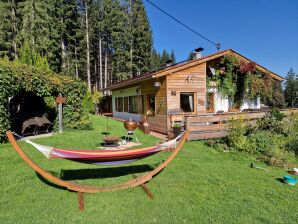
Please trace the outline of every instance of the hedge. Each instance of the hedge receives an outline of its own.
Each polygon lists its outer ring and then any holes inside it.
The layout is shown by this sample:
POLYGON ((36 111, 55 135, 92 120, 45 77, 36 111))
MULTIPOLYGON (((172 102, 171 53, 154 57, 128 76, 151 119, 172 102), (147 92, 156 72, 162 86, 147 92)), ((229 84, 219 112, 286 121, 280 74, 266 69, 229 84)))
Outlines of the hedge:
POLYGON ((13 96, 22 91, 33 92, 38 96, 45 98, 46 97, 56 97, 60 93, 66 97, 66 103, 64 106, 64 125, 65 129, 90 129, 91 125, 87 113, 83 110, 82 101, 86 93, 87 88, 85 83, 76 78, 60 74, 59 75, 50 71, 43 71, 27 65, 22 65, 16 62, 10 62, 6 60, 0 60, 0 143, 6 142, 6 130, 10 129, 10 124, 6 107, 6 104, 9 97, 13 96))

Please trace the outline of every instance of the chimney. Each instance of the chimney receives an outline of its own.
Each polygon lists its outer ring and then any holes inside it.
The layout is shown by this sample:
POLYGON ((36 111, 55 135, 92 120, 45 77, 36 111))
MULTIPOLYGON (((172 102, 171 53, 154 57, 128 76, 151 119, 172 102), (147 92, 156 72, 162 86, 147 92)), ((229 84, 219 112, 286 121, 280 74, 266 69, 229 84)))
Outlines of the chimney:
POLYGON ((196 48, 194 51, 193 58, 193 60, 198 59, 202 57, 202 51, 205 49, 201 47, 198 47, 200 48, 196 48))
POLYGON ((166 61, 166 66, 164 67, 169 67, 173 65, 173 61, 170 59, 166 61))

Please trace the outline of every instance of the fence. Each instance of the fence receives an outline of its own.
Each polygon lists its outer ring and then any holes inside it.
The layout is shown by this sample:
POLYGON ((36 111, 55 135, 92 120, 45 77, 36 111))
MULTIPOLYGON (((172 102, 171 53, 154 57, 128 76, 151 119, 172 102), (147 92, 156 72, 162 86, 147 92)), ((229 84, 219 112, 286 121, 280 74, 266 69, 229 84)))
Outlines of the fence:
MULTIPOLYGON (((221 138, 227 136, 227 124, 229 120, 236 120, 241 119, 249 123, 253 123, 257 120, 263 117, 267 112, 247 112, 249 113, 228 114, 206 115, 186 117, 186 127, 190 132, 188 140, 199 140, 215 138, 221 138)), ((286 110, 280 111, 287 115, 294 113, 298 113, 297 108, 292 110, 286 110)))

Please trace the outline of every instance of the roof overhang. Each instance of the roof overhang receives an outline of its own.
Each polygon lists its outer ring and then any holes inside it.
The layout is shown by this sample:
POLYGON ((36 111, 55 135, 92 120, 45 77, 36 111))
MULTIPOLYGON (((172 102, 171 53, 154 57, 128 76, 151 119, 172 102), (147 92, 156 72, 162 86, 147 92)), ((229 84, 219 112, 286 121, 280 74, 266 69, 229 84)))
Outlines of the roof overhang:
MULTIPOLYGON (((159 78, 168 75, 174 74, 182 70, 199 65, 200 64, 205 63, 211 60, 216 59, 228 54, 233 55, 246 62, 251 62, 253 61, 249 59, 231 49, 221 51, 201 58, 174 65, 158 71, 146 73, 142 75, 128 79, 118 83, 116 83, 108 87, 107 89, 112 90, 118 89, 124 87, 130 86, 140 82, 156 78, 159 78)), ((284 78, 275 73, 256 63, 256 68, 260 71, 279 81, 283 81, 285 79, 284 78)))
MULTIPOLYGON (((169 69, 164 70, 157 73, 152 76, 158 78, 166 75, 173 74, 182 70, 201 64, 206 62, 223 56, 228 54, 233 55, 237 57, 246 62, 250 62, 253 61, 236 52, 231 49, 223 51, 211 55, 194 60, 193 60, 188 63, 182 64, 183 65, 174 66, 169 69)), ((275 73, 256 63, 256 68, 262 72, 266 74, 279 81, 283 81, 285 79, 284 78, 275 73)))

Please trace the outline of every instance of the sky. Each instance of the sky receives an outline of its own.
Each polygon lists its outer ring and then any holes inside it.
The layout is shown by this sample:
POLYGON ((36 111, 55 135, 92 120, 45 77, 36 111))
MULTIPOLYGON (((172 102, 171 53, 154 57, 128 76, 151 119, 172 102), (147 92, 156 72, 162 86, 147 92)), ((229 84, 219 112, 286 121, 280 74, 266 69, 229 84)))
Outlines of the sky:
MULTIPOLYGON (((298 74, 298 0, 194 0, 151 0, 151 1, 170 14, 216 43, 221 43, 221 50, 228 49, 232 49, 272 71, 284 77, 291 67, 298 74)), ((176 62, 186 60, 190 52, 197 47, 204 47, 203 55, 217 52, 215 46, 191 32, 164 14, 144 0, 145 5, 150 22, 153 35, 154 46, 160 53, 164 49, 170 52, 173 48, 176 56, 176 62)))

